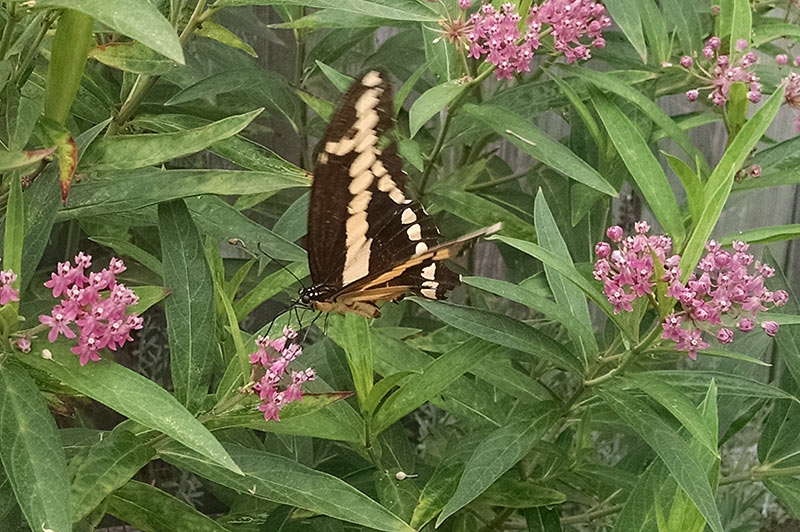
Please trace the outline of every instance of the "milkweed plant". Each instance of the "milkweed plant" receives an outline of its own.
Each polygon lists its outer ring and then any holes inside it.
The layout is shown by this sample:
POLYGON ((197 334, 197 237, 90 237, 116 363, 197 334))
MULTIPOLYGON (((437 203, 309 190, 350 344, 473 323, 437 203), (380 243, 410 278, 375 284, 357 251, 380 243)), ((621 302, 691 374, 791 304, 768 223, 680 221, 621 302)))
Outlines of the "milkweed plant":
POLYGON ((793 0, 514 0, 291 0, 11 0, 0 3, 0 209, 2 213, 0 286, 0 530, 55 532, 131 529, 147 532, 416 531, 746 532, 800 527, 800 348, 796 206, 800 176, 800 4, 793 0), (391 176, 430 213, 447 239, 502 221, 504 228, 450 262, 463 281, 444 302, 411 296, 383 306, 380 318, 320 313, 298 304, 298 290, 311 284, 303 241, 317 144, 347 88, 367 70, 380 70, 393 85, 396 125, 380 146, 395 144, 408 176, 391 176))

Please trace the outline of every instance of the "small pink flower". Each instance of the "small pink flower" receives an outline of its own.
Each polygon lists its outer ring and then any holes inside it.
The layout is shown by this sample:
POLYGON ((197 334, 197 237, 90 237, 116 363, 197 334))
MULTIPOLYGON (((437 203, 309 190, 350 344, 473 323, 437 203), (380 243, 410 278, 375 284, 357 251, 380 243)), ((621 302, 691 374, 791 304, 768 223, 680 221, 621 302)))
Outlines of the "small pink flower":
POLYGON ((762 328, 768 336, 773 337, 777 334, 779 328, 779 324, 773 321, 765 321, 760 324, 762 328))
POLYGON ((67 338, 76 338, 75 333, 67 325, 75 320, 76 314, 73 309, 66 309, 60 305, 56 305, 52 310, 50 316, 44 315, 39 315, 39 321, 43 324, 52 327, 48 335, 48 339, 51 343, 56 341, 59 334, 63 334, 67 338))
POLYGON ((721 42, 720 38, 716 36, 712 36, 707 40, 706 45, 707 46, 714 50, 718 49, 720 46, 721 42))
POLYGON ((734 338, 734 334, 732 330, 723 327, 718 330, 717 335, 717 340, 722 344, 728 344, 732 342, 734 338))
POLYGON ((712 16, 716 16, 720 14, 721 10, 721 6, 717 4, 715 4, 711 6, 710 11, 712 15, 712 16))
POLYGON ((470 7, 471 3, 471 0, 459 0, 459 5, 462 10, 466 10, 470 7))
POLYGON ((783 290, 776 290, 772 295, 772 301, 776 307, 780 307, 784 305, 788 300, 788 293, 783 290))
POLYGON ((752 320, 748 318, 743 318, 737 322, 737 328, 743 332, 748 332, 754 329, 754 324, 752 320))
POLYGON ((680 65, 684 68, 688 69, 692 66, 694 62, 692 57, 687 55, 681 57, 680 61, 680 65))
POLYGON ((748 173, 751 177, 755 178, 759 178, 761 176, 762 170, 761 166, 759 165, 752 165, 749 169, 748 173))
POLYGON ((738 39, 736 42, 736 50, 738 51, 742 51, 749 47, 749 42, 745 39, 738 39))
POLYGON ((787 65, 788 61, 788 57, 787 54, 779 54, 775 56, 775 60, 778 66, 783 66, 787 65))
POLYGON ((688 101, 693 102, 697 100, 699 96, 699 91, 696 89, 691 89, 686 92, 686 96, 688 101))
POLYGON ((621 241, 624 234, 623 229, 619 226, 612 226, 607 229, 606 234, 609 239, 613 242, 617 242, 621 241))
POLYGON ((29 336, 21 336, 15 340, 15 345, 17 349, 24 353, 29 353, 31 350, 31 340, 29 336))
POLYGON ((605 242, 598 242, 595 246, 595 253, 597 257, 601 259, 609 256, 611 252, 611 248, 609 244, 605 242))

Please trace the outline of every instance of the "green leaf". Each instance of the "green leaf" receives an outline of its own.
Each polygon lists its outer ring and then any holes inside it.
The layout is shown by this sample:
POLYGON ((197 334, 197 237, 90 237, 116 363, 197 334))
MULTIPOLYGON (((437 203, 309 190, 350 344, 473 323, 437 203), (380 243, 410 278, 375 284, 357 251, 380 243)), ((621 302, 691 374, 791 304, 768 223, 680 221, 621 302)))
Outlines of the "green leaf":
MULTIPOLYGON (((288 174, 265 172, 233 170, 165 170, 157 168, 146 168, 133 171, 114 171, 103 174, 103 179, 91 182, 87 180, 74 186, 67 206, 59 214, 59 221, 78 217, 114 214, 122 211, 135 210, 162 202, 183 198, 190 200, 195 196, 207 194, 224 195, 270 193, 290 188, 308 186, 311 182, 305 178, 297 178, 288 174)), ((193 205, 198 202, 188 201, 193 205)))
POLYGON ((216 315, 213 283, 210 270, 203 251, 203 243, 186 206, 180 199, 173 202, 158 205, 159 232, 164 270, 164 284, 171 292, 165 303, 165 309, 170 350, 170 366, 175 397, 192 411, 202 400, 208 391, 216 350, 216 315))
POLYGON ((414 532, 411 528, 396 516, 374 501, 342 480, 328 474, 314 470, 284 457, 232 444, 226 446, 230 454, 245 472, 244 476, 239 476, 219 467, 193 452, 178 445, 170 444, 159 450, 161 458, 183 470, 190 471, 240 493, 282 504, 290 505, 381 531, 392 532, 414 532))
POLYGON ((463 343, 440 356, 426 366, 422 374, 413 375, 404 380, 397 391, 390 395, 377 411, 374 418, 374 425, 373 429, 376 434, 381 432, 434 397, 438 395, 450 385, 467 372, 473 370, 489 355, 495 355, 505 350, 501 347, 476 338, 463 343))
POLYGON ((672 169, 679 178, 687 194, 687 200, 689 211, 693 221, 699 220, 704 206, 704 189, 703 184, 698 175, 684 162, 680 159, 667 153, 662 152, 672 169))
POLYGON ((19 358, 23 363, 52 376, 60 382, 124 415, 137 423, 161 432, 192 449, 235 474, 240 474, 240 470, 213 435, 168 392, 148 379, 110 360, 106 359, 80 367, 78 358, 70 352, 69 344, 59 341, 51 344, 45 340, 33 339, 32 355, 19 358), (45 348, 52 354, 52 360, 39 357, 45 348))
MULTIPOLYGON (((547 280, 557 305, 564 308, 583 326, 591 330, 592 324, 586 297, 578 287, 566 279, 551 266, 544 264, 547 280)), ((534 216, 538 242, 541 247, 548 250, 565 262, 572 263, 572 258, 542 191, 538 189, 534 204, 534 216)), ((582 352, 584 364, 588 365, 589 360, 594 360, 598 350, 597 344, 593 337, 590 341, 582 334, 571 333, 570 337, 575 344, 582 352)))
POLYGON ((777 39, 785 37, 792 38, 796 40, 800 38, 800 25, 780 21, 780 19, 761 18, 753 29, 753 46, 758 47, 777 39))
POLYGON ((605 4, 613 21, 617 24, 633 47, 640 56, 643 63, 647 63, 647 48, 642 29, 642 23, 637 3, 637 0, 606 0, 605 4))
MULTIPOLYGON (((680 128, 671 117, 666 114, 652 99, 641 92, 633 88, 631 83, 609 74, 572 65, 567 71, 592 84, 601 91, 608 91, 628 101, 637 107, 655 124, 680 146, 683 151, 693 160, 699 160, 702 166, 701 171, 709 172, 708 165, 704 156, 688 136, 687 132, 680 128)), ((637 0, 624 0, 634 2, 637 0)))
POLYGON ((333 68, 318 60, 314 61, 322 72, 339 92, 343 93, 354 83, 355 79, 351 76, 343 74, 333 68))
POLYGON ((551 507, 565 502, 567 498, 563 493, 540 485, 535 481, 531 480, 525 481, 511 478, 507 475, 499 479, 480 496, 480 501, 495 506, 500 506, 506 508, 529 508, 546 506, 551 507))
POLYGON ((669 58, 670 51, 670 39, 667 32, 667 24, 655 0, 640 0, 637 2, 639 10, 641 21, 649 44, 654 54, 653 62, 659 66, 669 58))
POLYGON ((4 172, 7 170, 28 166, 40 161, 51 154, 55 151, 55 147, 45 149, 29 151, 14 151, 0 150, 0 172, 4 172))
POLYGON ((730 137, 733 138, 739 131, 746 121, 746 116, 749 105, 749 101, 747 97, 748 87, 744 82, 733 82, 729 89, 729 100, 726 106, 726 124, 730 137))
POLYGON ((414 509, 410 523, 411 527, 417 530, 421 529, 437 515, 454 494, 463 468, 463 464, 451 464, 443 463, 438 466, 420 494, 417 504, 414 509))
POLYGON ((671 385, 650 375, 640 373, 624 376, 623 381, 635 385, 660 404, 676 417, 692 436, 710 452, 719 457, 717 446, 717 426, 708 426, 700 412, 691 399, 678 388, 671 385))
POLYGON ((588 107, 580 96, 571 85, 558 76, 550 69, 544 70, 552 80, 558 85, 559 89, 568 99, 570 103, 576 111, 588 130, 598 149, 602 149, 605 145, 602 133, 598 124, 588 107))
POLYGON ((89 57, 109 67, 123 71, 152 76, 159 76, 168 74, 182 67, 173 61, 157 53, 138 42, 110 42, 92 48, 89 52, 89 57))
POLYGON ((641 372, 640 375, 652 376, 653 380, 660 380, 673 386, 685 389, 692 392, 705 393, 709 386, 712 379, 716 382, 720 394, 732 396, 791 399, 796 402, 800 401, 792 395, 776 387, 748 378, 735 375, 711 371, 694 371, 690 372, 674 370, 641 372))
POLYGON ((374 384, 365 403, 365 413, 371 417, 387 395, 393 392, 393 388, 397 387, 406 377, 414 374, 414 372, 408 371, 402 371, 388 375, 374 384))
POLYGON ((560 520, 558 508, 545 508, 539 507, 529 509, 524 512, 528 531, 531 532, 562 532, 562 528, 560 520))
POLYGON ((583 369, 582 364, 562 345, 534 327, 525 323, 501 314, 486 310, 452 304, 447 302, 435 301, 414 297, 413 301, 446 323, 478 338, 532 355, 536 359, 546 361, 561 368, 581 374, 583 369))
POLYGON ((50 240, 51 230, 59 208, 60 199, 57 171, 53 165, 45 169, 24 194, 25 233, 24 238, 25 245, 22 250, 22 265, 19 273, 22 292, 26 288, 32 279, 47 246, 50 240))
POLYGON ((148 252, 125 239, 103 236, 99 237, 89 237, 89 240, 110 248, 120 256, 130 257, 144 266, 157 275, 163 276, 163 267, 161 261, 148 252))
POLYGON ((437 527, 450 516, 468 504, 484 492, 498 479, 525 456, 542 437, 553 422, 554 412, 546 409, 544 414, 514 421, 495 431, 479 444, 467 463, 455 493, 436 520, 437 527))
POLYGON ((290 264, 265 277, 251 290, 241 298, 234 303, 237 319, 241 321, 260 305, 296 282, 295 276, 301 279, 305 278, 309 274, 307 261, 304 261, 290 264))
POLYGON ((531 240, 535 239, 535 230, 532 224, 522 219, 496 203, 470 192, 450 189, 445 191, 431 191, 430 195, 435 204, 449 213, 479 226, 487 226, 499 222, 503 223, 502 233, 514 237, 531 240))
MULTIPOLYGON (((24 247, 25 226, 24 201, 21 179, 16 173, 9 173, 7 177, 8 193, 4 224, 2 270, 11 270, 18 276, 22 269, 22 259, 24 247)), ((9 302, 13 311, 15 321, 20 302, 9 302)), ((12 285, 14 289, 19 290, 21 286, 21 280, 17 279, 12 285)))
POLYGON ((706 183, 704 193, 706 206, 686 245, 679 267, 683 273, 683 281, 687 280, 694 270, 704 251, 705 245, 720 215, 729 195, 735 174, 741 167, 747 157, 770 125, 782 103, 785 87, 781 86, 759 109, 747 122, 729 145, 718 164, 706 183))
POLYGON ((436 115, 446 107, 465 90, 465 84, 460 80, 450 80, 429 89, 422 94, 412 105, 409 112, 409 121, 410 137, 413 138, 422 126, 430 119, 436 115))
POLYGON ((635 337, 631 328, 620 316, 615 314, 607 299, 593 283, 581 275, 572 264, 566 262, 551 252, 533 243, 502 236, 492 237, 534 257, 550 266, 564 277, 580 288, 620 329, 625 334, 630 338, 635 337))
POLYGON ((79 89, 87 60, 87 53, 92 41, 92 35, 93 23, 92 16, 80 12, 79 6, 67 5, 61 15, 58 22, 55 36, 53 40, 45 88, 44 116, 60 125, 64 125, 79 89))
POLYGON ((330 325, 334 339, 344 349, 350 369, 359 403, 363 412, 365 409, 366 402, 373 385, 373 354, 371 340, 371 333, 369 323, 365 317, 349 313, 340 318, 331 317, 330 325))
POLYGON ((794 239, 800 237, 800 224, 793 224, 789 225, 783 225, 762 227, 750 230, 740 231, 735 234, 726 235, 719 240, 722 245, 729 245, 735 240, 739 240, 753 244, 758 243, 763 244, 794 239))
POLYGON ((546 164, 568 178, 573 179, 612 197, 617 195, 616 189, 591 166, 562 144, 528 122, 512 111, 498 106, 484 104, 479 106, 474 104, 463 105, 463 112, 474 119, 481 121, 523 151, 546 164))
POLYGON ((112 136, 99 139, 92 144, 81 159, 81 171, 86 172, 94 172, 106 170, 129 170, 162 163, 200 151, 221 140, 233 136, 242 130, 256 118, 264 109, 258 109, 244 114, 231 116, 202 127, 174 133, 112 136))
POLYGON ((65 495, 69 488, 66 471, 66 463, 59 439, 56 425, 36 384, 24 369, 7 360, 0 370, 0 458, 17 500, 32 530, 50 529, 59 532, 70 530, 69 501, 65 495))
POLYGON ((253 57, 258 57, 258 55, 252 47, 246 42, 240 38, 234 33, 225 27, 211 20, 207 19, 203 21, 201 26, 196 29, 194 33, 199 36, 214 40, 230 47, 241 50, 253 57))
POLYGON ((180 64, 184 64, 184 57, 182 48, 175 30, 169 22, 163 17, 153 3, 136 0, 116 0, 110 4, 107 0, 37 0, 35 6, 40 9, 49 8, 69 8, 86 14, 114 30, 140 42, 144 45, 180 64))
POLYGON ((420 494, 420 489, 417 487, 416 482, 413 478, 397 479, 396 474, 401 470, 397 468, 385 469, 375 471, 373 475, 378 498, 385 508, 405 521, 409 521, 420 494))
POLYGON ((694 52, 699 52, 702 46, 703 30, 701 26, 701 21, 695 9, 695 3, 690 0, 662 0, 661 4, 667 24, 667 28, 670 34, 675 34, 684 52, 691 54, 694 52))
POLYGON ((435 12, 415 0, 221 0, 216 5, 220 7, 229 6, 258 5, 285 6, 302 5, 313 8, 324 9, 328 8, 387 19, 426 22, 435 22, 439 18, 435 12))
POLYGON ((720 19, 720 23, 722 30, 719 34, 720 38, 729 38, 729 55, 732 56, 738 52, 736 45, 737 40, 742 39, 750 43, 751 37, 752 15, 750 0, 722 0, 721 4, 720 19))
POLYGON ((789 476, 779 477, 765 478, 761 480, 764 485, 783 505, 787 509, 797 518, 800 518, 800 478, 789 476))
MULTIPOLYGON (((589 346, 589 352, 597 353, 598 348, 593 330, 576 319, 565 306, 559 305, 537 293, 522 286, 504 281, 489 278, 477 277, 463 277, 462 283, 487 291, 504 298, 526 306, 541 313, 548 319, 565 327, 569 332, 571 336, 580 337, 580 344, 575 344, 589 346)), ((580 299, 585 301, 585 296, 581 293, 580 299)))
POLYGON ((717 532, 722 532, 723 528, 705 468, 700 463, 696 454, 685 440, 674 432, 646 403, 627 393, 609 388, 603 388, 597 392, 605 403, 618 415, 657 453, 679 485, 689 496, 703 515, 711 529, 717 532))
POLYGON ((110 494, 124 485, 155 456, 155 449, 147 442, 128 431, 122 430, 112 432, 90 448, 84 457, 79 456, 77 465, 71 463, 73 481, 70 487, 70 499, 72 507, 72 522, 77 522, 86 516, 110 494))
POLYGON ((113 493, 109 501, 108 513, 144 532, 181 532, 190 530, 194 532, 229 532, 228 528, 223 526, 185 502, 170 495, 149 484, 132 480, 113 493))
POLYGON ((299 18, 283 23, 270 25, 270 27, 285 29, 308 29, 312 30, 333 29, 376 28, 381 26, 388 25, 386 19, 335 9, 321 9, 299 18))
POLYGON ((649 206, 665 231, 676 241, 676 247, 685 239, 685 233, 681 217, 680 210, 664 171, 639 130, 629 118, 609 99, 597 92, 591 97, 595 107, 615 147, 643 194, 649 206))
POLYGON ((45 117, 40 117, 38 124, 40 136, 45 138, 48 144, 56 146, 55 154, 58 160, 58 167, 62 202, 66 202, 78 162, 79 153, 77 144, 68 130, 62 125, 55 121, 45 117))

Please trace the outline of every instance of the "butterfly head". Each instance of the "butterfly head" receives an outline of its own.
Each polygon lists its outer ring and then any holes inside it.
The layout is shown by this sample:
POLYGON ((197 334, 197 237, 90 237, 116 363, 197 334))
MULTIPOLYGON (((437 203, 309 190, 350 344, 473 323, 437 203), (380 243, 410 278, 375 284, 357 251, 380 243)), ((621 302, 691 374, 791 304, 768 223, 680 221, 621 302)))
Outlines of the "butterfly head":
POLYGON ((323 285, 315 285, 307 288, 301 288, 299 291, 299 297, 297 303, 301 306, 308 308, 312 306, 314 302, 320 301, 324 301, 336 292, 336 288, 331 286, 323 285))

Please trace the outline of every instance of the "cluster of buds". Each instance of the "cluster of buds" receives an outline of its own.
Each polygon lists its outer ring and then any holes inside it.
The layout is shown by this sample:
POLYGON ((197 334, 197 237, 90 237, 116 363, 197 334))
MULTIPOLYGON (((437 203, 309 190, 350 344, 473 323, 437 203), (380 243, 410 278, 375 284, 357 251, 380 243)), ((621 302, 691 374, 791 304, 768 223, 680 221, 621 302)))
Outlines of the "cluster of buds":
POLYGON ((264 415, 265 420, 279 420, 279 412, 283 407, 292 402, 301 400, 303 396, 302 386, 307 382, 315 379, 316 375, 312 367, 302 371, 288 371, 288 365, 302 354, 302 347, 293 341, 297 336, 297 332, 289 327, 284 327, 282 336, 272 339, 260 335, 256 341, 257 350, 249 356, 252 367, 252 389, 258 394, 261 401, 258 408, 264 415))
POLYGON ((796 72, 793 72, 785 79, 786 87, 784 99, 788 106, 795 110, 796 114, 795 119, 795 124, 797 131, 800 131, 800 73, 796 72))
MULTIPOLYGON (((503 3, 498 10, 490 3, 485 3, 465 21, 461 16, 456 20, 443 23, 445 38, 468 47, 469 57, 477 59, 483 58, 496 67, 495 72, 498 79, 511 79, 515 73, 529 72, 533 57, 540 44, 540 37, 552 33, 555 51, 564 55, 568 63, 590 58, 590 47, 601 48, 606 45, 601 32, 612 24, 602 4, 591 0, 547 0, 542 4, 531 7, 523 24, 523 15, 516 11, 516 5, 511 2, 503 3)), ((470 0, 460 0, 459 5, 465 11, 470 5, 470 0)))
POLYGON ((127 269, 121 259, 111 258, 108 267, 98 272, 88 272, 92 257, 81 252, 75 258, 75 266, 68 261, 58 264, 57 272, 51 274, 51 280, 44 285, 52 290, 53 297, 62 297, 61 302, 52 308, 51 315, 39 315, 39 321, 50 329, 48 340, 53 343, 61 333, 68 339, 76 338, 76 334, 69 325, 74 324, 78 327, 78 344, 70 350, 79 357, 80 364, 84 365, 90 360, 95 361, 100 360, 99 350, 107 348, 113 351, 132 340, 129 332, 142 328, 143 319, 135 313, 128 314, 128 308, 138 303, 138 298, 133 291, 116 281, 116 276, 127 269))
POLYGON ((757 103, 761 100, 762 95, 759 77, 749 69, 756 63, 757 58, 755 52, 749 49, 749 41, 740 38, 736 43, 736 53, 733 57, 720 53, 721 41, 719 37, 714 36, 708 39, 702 51, 704 61, 695 61, 691 56, 683 56, 680 61, 681 66, 689 71, 700 79, 705 81, 709 84, 686 92, 688 101, 695 101, 699 96, 701 90, 710 90, 708 97, 715 106, 724 106, 730 96, 730 88, 733 83, 741 82, 748 87, 747 97, 750 102, 757 103))
MULTIPOLYGON (((604 284, 604 293, 616 312, 633 310, 632 303, 640 297, 649 297, 655 304, 656 283, 667 283, 666 296, 675 299, 680 309, 669 314, 662 323, 662 338, 675 341, 677 350, 685 351, 694 360, 698 351, 710 347, 703 337, 704 332, 714 335, 721 344, 733 342, 735 328, 742 332, 754 330, 757 314, 770 306, 781 307, 788 299, 788 293, 782 290, 772 292, 764 287, 764 279, 774 276, 774 269, 755 260, 748 251, 749 245, 738 241, 733 243, 733 252, 725 250, 716 241, 709 241, 706 246, 707 253, 698 264, 698 272, 693 274, 686 283, 681 282, 680 255, 671 254, 671 240, 665 235, 647 236, 650 228, 646 222, 636 222, 636 235, 624 237, 622 228, 618 226, 608 228, 606 235, 618 248, 613 250, 608 242, 600 242, 594 247, 597 258, 593 276, 604 284), (663 271, 663 275, 656 275, 656 271, 663 271)), ((767 335, 774 336, 778 330, 778 323, 764 320, 760 325, 767 335)))

